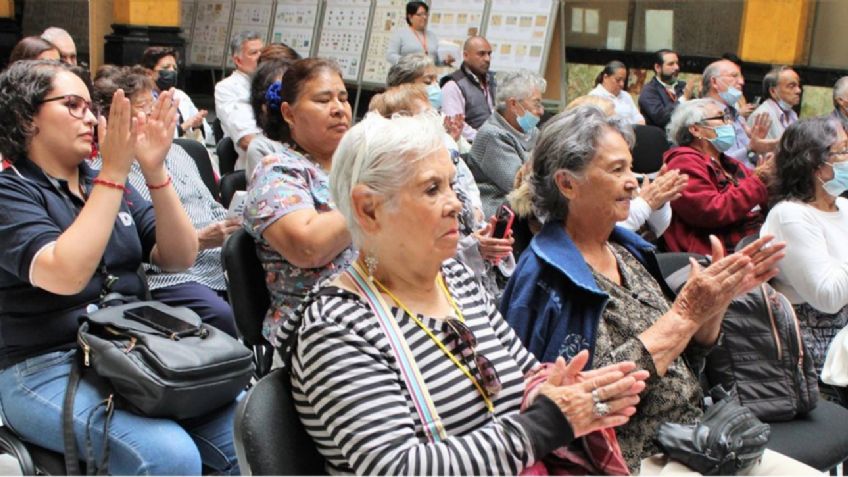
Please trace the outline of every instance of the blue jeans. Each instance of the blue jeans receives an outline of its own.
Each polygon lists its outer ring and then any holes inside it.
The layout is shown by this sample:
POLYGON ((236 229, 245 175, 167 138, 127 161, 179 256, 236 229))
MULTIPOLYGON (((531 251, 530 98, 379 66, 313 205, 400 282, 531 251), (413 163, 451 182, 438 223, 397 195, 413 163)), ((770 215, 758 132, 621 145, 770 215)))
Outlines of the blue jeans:
MULTIPOLYGON (((119 408, 115 410, 108 432, 110 449, 109 472, 114 475, 200 475, 203 464, 221 473, 237 475, 239 471, 233 440, 233 427, 235 407, 234 403, 200 417, 182 421, 144 417, 119 408)), ((64 453, 62 426, 62 406, 72 362, 77 351, 53 352, 34 357, 0 371, 0 411, 4 423, 25 440, 56 452, 64 453)), ((110 394, 110 385, 92 371, 85 370, 78 389, 74 407, 74 431, 81 460, 85 460, 85 435, 90 410, 110 394)), ((101 460, 104 415, 102 407, 94 414, 90 429, 96 463, 101 460)))

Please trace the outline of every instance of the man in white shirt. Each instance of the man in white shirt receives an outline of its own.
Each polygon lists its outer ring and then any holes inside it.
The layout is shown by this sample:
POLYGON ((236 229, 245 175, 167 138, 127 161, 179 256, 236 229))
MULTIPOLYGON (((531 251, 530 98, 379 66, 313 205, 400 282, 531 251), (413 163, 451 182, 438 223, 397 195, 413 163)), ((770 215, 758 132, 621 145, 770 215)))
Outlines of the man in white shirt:
POLYGON ((231 75, 217 83, 215 89, 215 102, 216 116, 220 119, 222 128, 225 135, 233 139, 238 158, 235 166, 235 170, 244 169, 246 160, 246 151, 250 142, 261 130, 257 125, 250 103, 250 91, 251 75, 256 68, 259 55, 264 45, 264 41, 259 33, 253 32, 242 32, 233 37, 230 46, 233 62, 236 68, 231 75))
POLYGON ((763 97, 767 99, 760 105, 748 119, 748 127, 753 127, 754 118, 760 114, 767 114, 771 119, 771 126, 766 137, 770 139, 780 139, 785 129, 798 120, 798 114, 792 109, 800 103, 802 90, 799 75, 790 66, 781 66, 775 68, 765 75, 763 79, 763 97))

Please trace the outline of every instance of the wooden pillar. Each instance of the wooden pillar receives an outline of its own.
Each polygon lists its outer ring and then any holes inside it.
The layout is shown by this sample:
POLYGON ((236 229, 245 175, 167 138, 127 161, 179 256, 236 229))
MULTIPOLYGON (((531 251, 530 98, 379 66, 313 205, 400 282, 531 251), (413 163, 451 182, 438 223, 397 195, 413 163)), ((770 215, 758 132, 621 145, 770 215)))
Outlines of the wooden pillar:
POLYGON ((740 38, 739 55, 745 61, 778 64, 795 64, 803 62, 806 48, 808 24, 812 19, 811 8, 814 3, 810 0, 746 0, 744 10, 740 38))
POLYGON ((15 13, 14 0, 0 0, 0 64, 5 66, 11 51, 19 40, 21 36, 20 29, 14 19, 15 13))
POLYGON ((113 19, 112 34, 106 36, 104 59, 106 63, 125 65, 138 64, 143 52, 148 46, 169 46, 178 50, 180 63, 184 64, 185 52, 185 42, 180 35, 181 10, 181 0, 111 0, 113 4, 112 13, 113 19))

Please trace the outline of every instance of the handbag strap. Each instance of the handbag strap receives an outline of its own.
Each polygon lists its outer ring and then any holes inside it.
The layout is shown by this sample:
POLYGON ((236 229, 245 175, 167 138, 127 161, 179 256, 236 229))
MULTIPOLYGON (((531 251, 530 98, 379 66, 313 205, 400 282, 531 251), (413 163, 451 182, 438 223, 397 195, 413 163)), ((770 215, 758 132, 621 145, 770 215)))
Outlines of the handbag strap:
POLYGON ((71 365, 68 383, 63 403, 62 418, 63 430, 64 457, 67 474, 69 476, 80 475, 78 453, 74 434, 73 411, 76 392, 80 381, 81 376, 82 358, 80 353, 76 353, 71 365))
POLYGON ((425 432, 431 442, 439 442, 447 438, 446 432, 411 351, 397 323, 393 318, 389 308, 371 280, 365 278, 358 265, 354 262, 345 272, 351 279, 370 306, 388 339, 396 358, 408 389, 423 424, 425 432))

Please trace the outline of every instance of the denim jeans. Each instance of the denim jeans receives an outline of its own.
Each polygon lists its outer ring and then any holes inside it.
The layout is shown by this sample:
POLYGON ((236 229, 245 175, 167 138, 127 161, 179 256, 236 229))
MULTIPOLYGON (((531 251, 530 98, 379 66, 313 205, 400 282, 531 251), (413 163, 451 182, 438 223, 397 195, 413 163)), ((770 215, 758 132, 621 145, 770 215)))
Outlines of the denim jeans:
MULTIPOLYGON (((109 472, 114 475, 200 475, 203 464, 219 473, 237 475, 239 471, 233 441, 233 424, 235 407, 234 403, 200 417, 181 421, 144 417, 119 408, 115 410, 108 432, 110 449, 109 472)), ((72 363, 76 350, 47 353, 24 361, 0 371, 0 410, 3 422, 26 441, 60 453, 64 452, 62 428, 62 406, 72 363)), ((96 462, 100 462, 102 449, 104 412, 102 407, 95 413, 89 427, 87 422, 91 410, 110 394, 110 385, 89 370, 85 370, 77 392, 74 407, 74 431, 81 460, 85 460, 85 445, 86 428, 90 427, 92 445, 96 462)))

